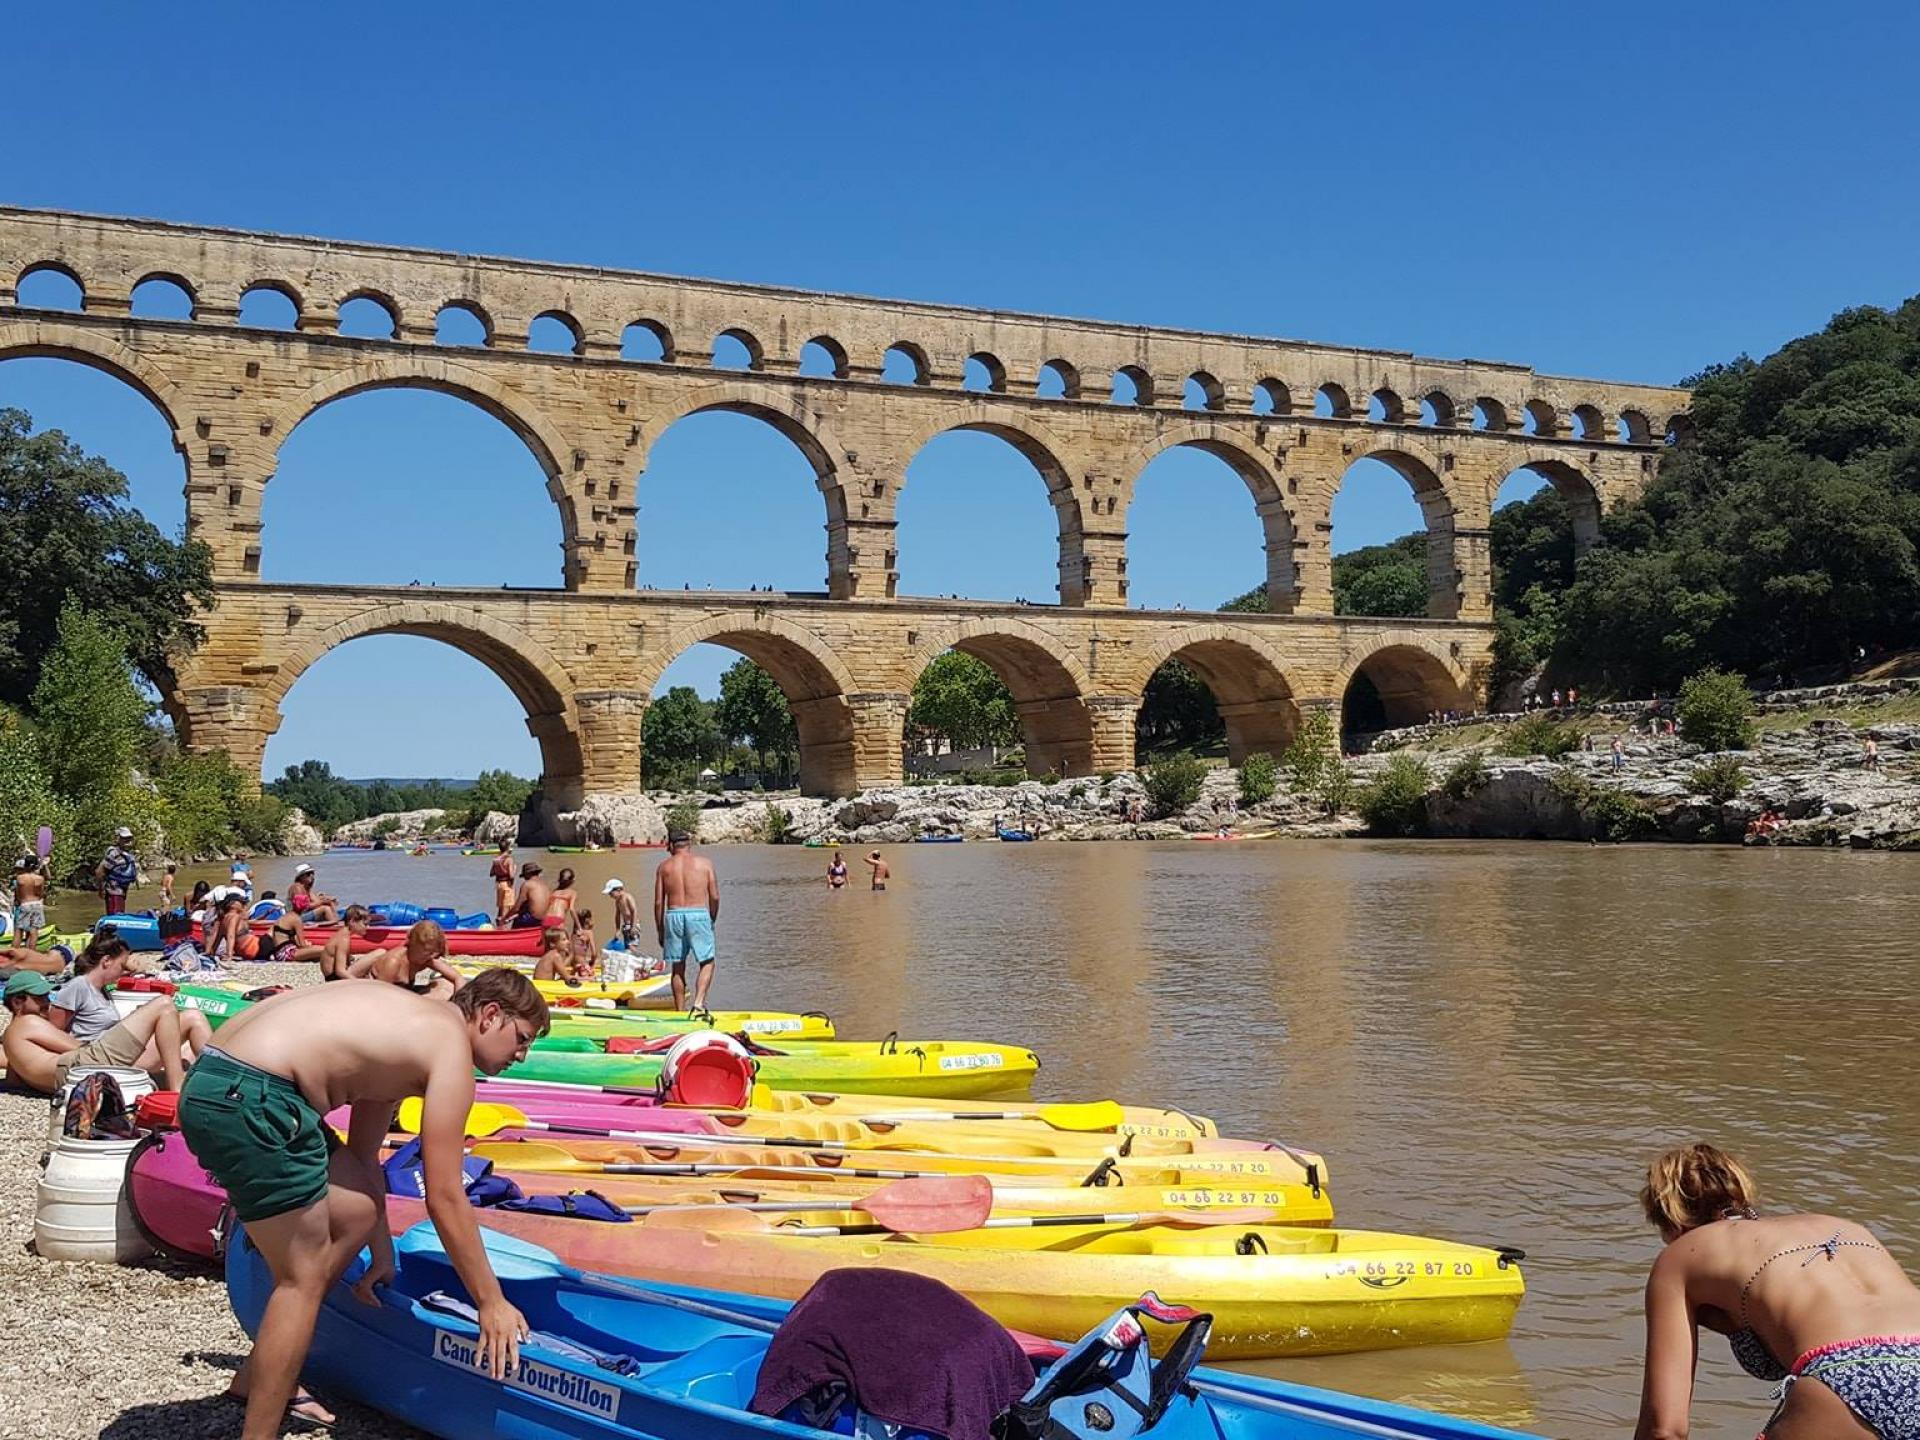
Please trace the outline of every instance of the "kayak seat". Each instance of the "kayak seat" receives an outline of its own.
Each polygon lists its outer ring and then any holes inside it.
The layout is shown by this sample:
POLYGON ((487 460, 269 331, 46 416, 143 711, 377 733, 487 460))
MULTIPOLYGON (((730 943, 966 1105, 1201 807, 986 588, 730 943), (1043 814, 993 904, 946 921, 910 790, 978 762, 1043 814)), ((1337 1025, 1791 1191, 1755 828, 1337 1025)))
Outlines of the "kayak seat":
POLYGON ((645 1384, 667 1395, 683 1397, 743 1411, 751 1401, 766 1343, 764 1336, 734 1333, 711 1337, 677 1357, 648 1372, 645 1384))

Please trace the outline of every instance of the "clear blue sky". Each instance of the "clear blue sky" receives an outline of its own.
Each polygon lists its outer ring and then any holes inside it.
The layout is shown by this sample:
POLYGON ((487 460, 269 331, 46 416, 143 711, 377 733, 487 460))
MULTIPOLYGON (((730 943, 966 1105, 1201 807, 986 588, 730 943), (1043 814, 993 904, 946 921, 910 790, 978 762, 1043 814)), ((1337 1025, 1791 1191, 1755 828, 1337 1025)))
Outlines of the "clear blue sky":
MULTIPOLYGON (((1911 66, 1920 27, 1910 6, 1485 6, 1249 7, 1202 27, 1160 6, 411 6, 29 5, 10 14, 0 116, 10 202, 1520 361, 1554 372, 1665 382, 1744 350, 1761 354, 1852 303, 1895 303, 1920 288, 1911 66)), ((284 579, 558 584, 558 522, 531 457, 492 419, 442 396, 389 391, 330 406, 290 436, 267 501, 264 575, 284 579)), ((824 570, 821 502, 797 453, 754 421, 713 415, 685 420, 660 441, 640 488, 642 577, 658 585, 820 587, 824 570)), ((487 765, 538 768, 516 704, 479 664, 425 640, 356 641, 314 667, 289 695, 269 770, 315 754, 347 774, 470 774, 487 765)), ((901 504, 902 591, 1051 598, 1053 519, 1038 478, 993 439, 954 434, 916 460, 901 504)), ((1178 451, 1158 461, 1133 511, 1130 573, 1137 602, 1210 607, 1261 576, 1259 528, 1245 491, 1216 461, 1178 451)), ((170 530, 181 523, 181 470, 156 413, 114 381, 55 361, 0 363, 0 394, 128 471, 140 505, 170 530)), ((1355 471, 1336 508, 1337 550, 1416 529, 1419 513, 1397 479, 1355 471)), ((732 655, 699 646, 668 675, 707 690, 732 655)))

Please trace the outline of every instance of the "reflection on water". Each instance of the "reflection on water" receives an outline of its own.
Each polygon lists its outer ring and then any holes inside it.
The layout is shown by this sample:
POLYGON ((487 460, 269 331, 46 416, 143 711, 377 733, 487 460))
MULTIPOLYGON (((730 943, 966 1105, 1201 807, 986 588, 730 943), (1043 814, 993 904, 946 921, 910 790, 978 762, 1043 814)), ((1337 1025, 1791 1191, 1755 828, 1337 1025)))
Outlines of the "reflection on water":
MULTIPOLYGON (((1920 1121, 1904 1081, 1918 1040, 1920 888, 1911 856, 1469 843, 1247 843, 891 847, 892 889, 827 891, 823 850, 731 846, 710 851, 723 880, 717 1005, 831 1010, 846 1036, 984 1037, 1033 1047, 1043 1059, 1039 1096, 1159 1100, 1214 1114, 1232 1131, 1290 1139, 1328 1155, 1342 1223, 1524 1246, 1530 1293, 1509 1343, 1270 1363, 1268 1372, 1579 1438, 1629 1430, 1638 1394, 1640 1284, 1656 1244, 1633 1203, 1644 1161, 1667 1143, 1707 1137, 1744 1153, 1777 1203, 1859 1215, 1911 1264, 1920 1245, 1920 1189, 1911 1185, 1920 1121)), ((355 900, 408 898, 472 911, 490 904, 485 858, 367 855, 323 859, 320 888, 355 900)), ((1707 1336, 1695 1420, 1702 1434, 1758 1429, 1766 1398, 1707 1336)), ((566 857, 596 911, 603 881, 619 873, 645 905, 657 852, 566 857)), ((292 861, 265 861, 258 884, 285 888, 292 861)))

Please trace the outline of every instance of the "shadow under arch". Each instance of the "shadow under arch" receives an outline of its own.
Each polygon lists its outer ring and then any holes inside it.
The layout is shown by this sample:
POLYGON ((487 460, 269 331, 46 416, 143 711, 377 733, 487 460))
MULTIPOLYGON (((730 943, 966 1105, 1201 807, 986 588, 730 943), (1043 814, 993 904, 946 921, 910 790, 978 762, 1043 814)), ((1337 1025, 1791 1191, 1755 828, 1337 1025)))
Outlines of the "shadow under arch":
POLYGON ((1408 484, 1421 511, 1427 537, 1428 593, 1426 614, 1432 618, 1457 618, 1460 612, 1464 577, 1460 574, 1455 555, 1456 505, 1439 475, 1427 460, 1404 449, 1384 445, 1354 454, 1340 477, 1340 486, 1344 486, 1356 465, 1369 460, 1385 465, 1408 484))
POLYGON ((1094 735, 1092 711, 1087 703, 1095 688, 1081 661, 1040 628, 1012 618, 979 618, 961 621, 934 631, 918 645, 909 669, 915 678, 940 654, 950 649, 971 655, 989 666, 1011 693, 1020 723, 1028 774, 1037 777, 1051 774, 1066 778, 1094 774, 1094 735))
POLYGON ((1059 594, 1063 604, 1083 590, 1082 541, 1086 525, 1080 496, 1076 493, 1072 475, 1061 457, 1071 450, 1042 423, 1027 417, 1012 421, 1001 411, 977 402, 943 414, 910 436, 902 450, 906 458, 899 483, 903 492, 914 462, 941 435, 956 432, 987 434, 1009 445, 1032 466, 1046 486, 1049 502, 1055 511, 1058 552, 1059 594))
POLYGON ((1301 720, 1299 707, 1278 655, 1262 639, 1227 625, 1211 625, 1185 630, 1160 642, 1144 655, 1129 684, 1134 696, 1141 697, 1154 673, 1169 660, 1178 660, 1194 672, 1211 692, 1225 728, 1229 763, 1238 767, 1250 753, 1263 752, 1279 757, 1297 734, 1301 720))
MULTIPOLYGON (((763 422, 794 445, 811 468, 826 509, 827 553, 827 593, 834 598, 850 598, 855 592, 854 571, 860 559, 851 544, 848 529, 850 511, 864 518, 871 506, 847 494, 838 459, 847 455, 824 417, 806 408, 803 395, 748 381, 732 381, 704 390, 681 405, 651 418, 635 448, 634 469, 644 475, 654 446, 677 422, 701 413, 735 413, 763 422)), ((879 557, 867 557, 869 566, 879 557)))
POLYGON ((258 688, 261 715, 270 718, 268 733, 278 729, 281 704, 293 686, 319 659, 348 642, 371 635, 408 635, 442 642, 480 662, 504 682, 526 712, 528 730, 540 747, 542 767, 540 788, 549 805, 565 808, 577 803, 583 789, 585 764, 580 729, 573 697, 578 687, 567 668, 532 634, 477 611, 463 611, 445 604, 407 600, 382 602, 320 628, 299 640, 258 688))
POLYGON ((857 789, 853 713, 850 698, 857 688, 843 662, 823 639, 802 627, 759 610, 716 613, 671 633, 654 663, 640 672, 635 687, 650 696, 670 663, 696 644, 712 643, 742 654, 766 671, 786 697, 799 739, 799 787, 805 795, 827 797, 850 795, 857 789))
MULTIPOLYGON (((436 354, 386 356, 327 377, 285 402, 272 417, 273 459, 277 469, 279 453, 299 426, 329 404, 379 389, 425 389, 470 403, 506 426, 532 453, 542 472, 561 521, 563 553, 570 557, 578 553, 580 528, 574 506, 563 485, 561 457, 571 454, 571 446, 540 412, 533 401, 453 358, 436 354)), ((578 578, 568 573, 563 579, 570 587, 578 578)))
POLYGON ((1413 637, 1391 638, 1349 664, 1339 678, 1336 691, 1341 697, 1341 731, 1344 738, 1423 723, 1432 711, 1468 709, 1469 695, 1460 673, 1429 643, 1413 637))
POLYGON ((1269 612, 1292 613, 1298 604, 1300 584, 1295 558, 1297 524, 1277 477, 1262 454, 1246 446, 1234 432, 1204 421, 1167 426, 1131 454, 1125 465, 1129 522, 1139 480, 1151 462, 1173 449, 1190 448, 1222 461, 1241 479, 1253 501, 1262 529, 1267 571, 1266 589, 1269 612))

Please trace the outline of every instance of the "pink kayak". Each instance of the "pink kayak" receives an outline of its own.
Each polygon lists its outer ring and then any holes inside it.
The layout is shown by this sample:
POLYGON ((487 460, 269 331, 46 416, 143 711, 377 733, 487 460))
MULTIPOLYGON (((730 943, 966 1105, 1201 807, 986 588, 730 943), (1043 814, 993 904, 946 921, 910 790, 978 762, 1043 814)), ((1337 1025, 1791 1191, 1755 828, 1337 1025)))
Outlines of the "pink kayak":
MULTIPOLYGON (((459 956, 500 956, 535 957, 542 953, 541 929, 535 926, 500 930, 446 930, 447 954, 459 956)), ((407 932, 406 927, 369 927, 364 936, 352 940, 352 953, 359 954, 404 944, 407 932)), ((304 932, 309 944, 322 945, 337 932, 337 927, 308 925, 304 932)), ((271 927, 271 921, 251 921, 249 928, 255 935, 264 936, 271 927)))

